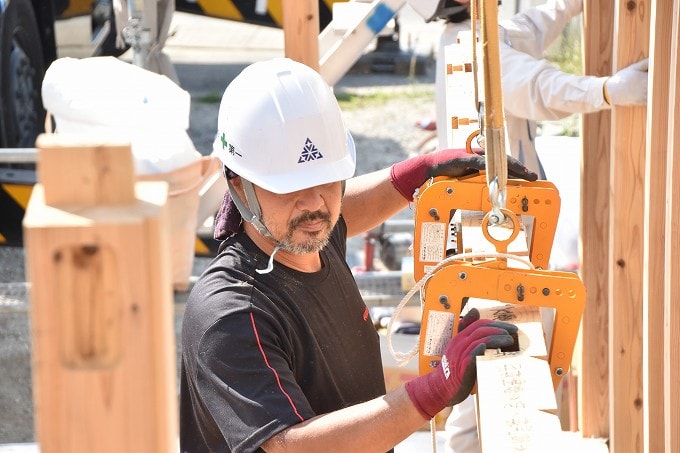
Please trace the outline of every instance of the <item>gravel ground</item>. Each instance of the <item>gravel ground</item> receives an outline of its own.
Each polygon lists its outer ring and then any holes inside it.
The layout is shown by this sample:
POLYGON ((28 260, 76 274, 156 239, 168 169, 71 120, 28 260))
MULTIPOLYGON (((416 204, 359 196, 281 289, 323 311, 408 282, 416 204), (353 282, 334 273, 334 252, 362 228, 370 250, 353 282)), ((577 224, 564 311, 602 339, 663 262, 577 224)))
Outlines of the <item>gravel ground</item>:
MULTIPOLYGON (((370 100, 360 107, 345 107, 343 111, 347 127, 353 135, 357 148, 357 175, 381 169, 407 157, 416 150, 420 142, 431 134, 416 127, 415 122, 420 119, 434 117, 434 84, 427 78, 423 77, 413 80, 403 77, 398 79, 382 76, 384 83, 403 81, 403 84, 376 86, 365 85, 361 86, 344 85, 336 88, 339 97, 346 93, 366 97, 370 100)), ((351 81, 360 82, 362 77, 351 81)))

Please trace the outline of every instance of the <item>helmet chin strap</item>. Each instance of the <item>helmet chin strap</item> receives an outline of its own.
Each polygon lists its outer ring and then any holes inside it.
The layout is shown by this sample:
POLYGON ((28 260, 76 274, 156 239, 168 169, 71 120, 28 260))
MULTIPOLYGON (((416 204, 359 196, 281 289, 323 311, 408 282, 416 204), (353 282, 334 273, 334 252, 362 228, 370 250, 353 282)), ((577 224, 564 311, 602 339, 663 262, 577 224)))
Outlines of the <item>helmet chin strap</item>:
POLYGON ((274 241, 276 245, 269 259, 266 269, 255 269, 260 274, 265 274, 273 271, 274 255, 284 246, 270 232, 264 224, 262 220, 262 215, 260 206, 256 196, 253 184, 245 178, 241 177, 243 187, 248 205, 245 204, 234 187, 230 179, 227 180, 230 193, 235 205, 241 214, 242 218, 252 224, 258 231, 262 235, 274 241), (252 207, 249 210, 248 206, 252 207))

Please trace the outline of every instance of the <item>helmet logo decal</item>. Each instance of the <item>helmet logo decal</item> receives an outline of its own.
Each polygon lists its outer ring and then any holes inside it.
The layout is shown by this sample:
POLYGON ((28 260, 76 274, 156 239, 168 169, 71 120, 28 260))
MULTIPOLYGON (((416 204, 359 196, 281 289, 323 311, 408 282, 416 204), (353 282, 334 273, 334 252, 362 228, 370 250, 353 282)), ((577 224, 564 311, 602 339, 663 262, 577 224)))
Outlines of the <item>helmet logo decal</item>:
POLYGON ((298 163, 302 163, 323 158, 323 156, 318 149, 309 138, 307 138, 302 152, 299 158, 298 163))
POLYGON ((228 153, 232 155, 236 155, 240 157, 242 157, 242 155, 236 151, 235 147, 227 141, 226 137, 226 133, 223 132, 220 137, 221 143, 221 145, 223 149, 227 149, 228 153))

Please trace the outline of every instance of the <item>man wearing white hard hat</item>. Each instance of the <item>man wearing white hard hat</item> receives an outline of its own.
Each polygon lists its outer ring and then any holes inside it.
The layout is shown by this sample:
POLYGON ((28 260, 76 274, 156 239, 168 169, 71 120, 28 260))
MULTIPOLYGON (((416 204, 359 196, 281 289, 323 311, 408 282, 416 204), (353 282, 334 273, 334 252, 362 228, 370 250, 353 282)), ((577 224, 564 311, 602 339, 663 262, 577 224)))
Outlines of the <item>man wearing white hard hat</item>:
MULTIPOLYGON (((386 394, 378 335, 345 259, 346 238, 375 227, 408 205, 416 189, 432 176, 460 177, 484 168, 484 156, 459 150, 444 150, 397 163, 390 168, 353 178, 356 149, 331 89, 315 71, 290 59, 278 58, 248 66, 225 90, 220 107, 215 152, 224 164, 229 189, 216 219, 215 236, 223 241, 217 256, 191 290, 183 320, 182 345, 180 448, 185 452, 320 451, 389 451, 447 406, 461 401, 470 393, 475 377, 475 357, 487 349, 513 344, 514 325, 482 319, 474 311, 459 323, 464 327, 446 346, 440 367, 386 394)), ((509 175, 533 180, 537 177, 509 156, 509 175)))

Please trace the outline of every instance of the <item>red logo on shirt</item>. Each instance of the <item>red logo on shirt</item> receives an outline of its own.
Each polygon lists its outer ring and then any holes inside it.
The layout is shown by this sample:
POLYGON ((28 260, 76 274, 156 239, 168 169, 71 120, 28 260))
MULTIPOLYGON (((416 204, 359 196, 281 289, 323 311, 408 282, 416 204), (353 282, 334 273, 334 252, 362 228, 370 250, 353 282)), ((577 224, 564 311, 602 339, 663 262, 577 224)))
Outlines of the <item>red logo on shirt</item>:
POLYGON ((369 311, 367 307, 365 307, 365 310, 363 314, 363 320, 365 321, 367 320, 369 315, 369 311))

